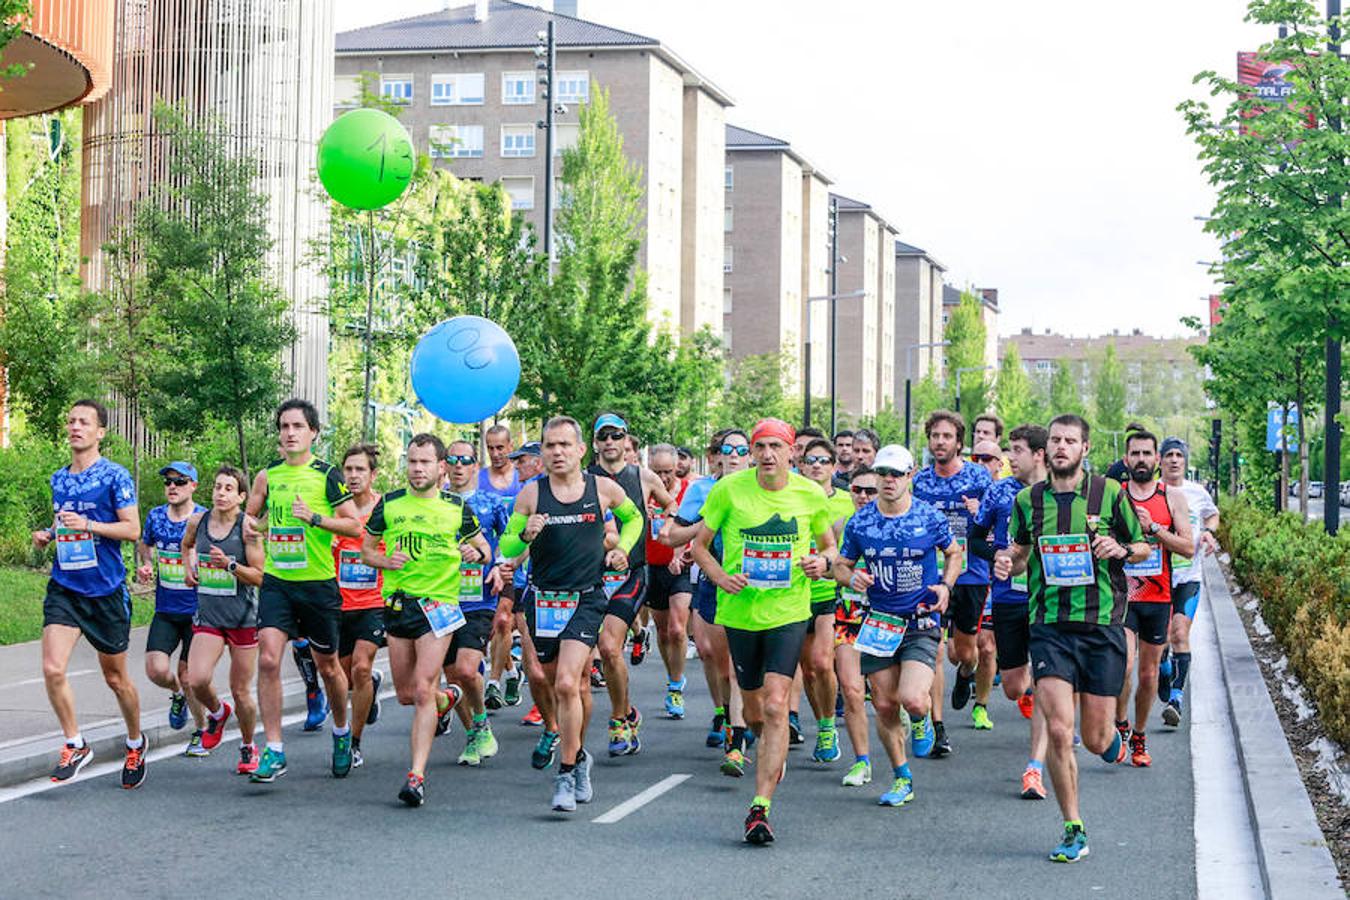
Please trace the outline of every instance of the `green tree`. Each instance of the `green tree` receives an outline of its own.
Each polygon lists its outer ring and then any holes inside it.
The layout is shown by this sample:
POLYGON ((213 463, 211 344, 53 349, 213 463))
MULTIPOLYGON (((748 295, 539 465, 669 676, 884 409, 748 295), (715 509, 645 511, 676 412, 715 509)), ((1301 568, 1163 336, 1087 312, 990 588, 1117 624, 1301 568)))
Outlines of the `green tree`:
POLYGON ((956 309, 952 312, 944 330, 944 339, 951 343, 945 350, 948 383, 954 392, 959 370, 961 394, 957 406, 968 418, 987 410, 990 397, 990 379, 983 367, 987 364, 985 355, 987 331, 983 318, 983 308, 981 299, 970 290, 965 290, 956 309))
MULTIPOLYGON (((950 402, 938 380, 937 369, 935 363, 920 381, 914 385, 911 395, 912 421, 911 451, 924 446, 925 440, 923 427, 926 419, 931 412, 949 406, 950 402)), ((916 459, 921 457, 921 453, 915 452, 916 459)))
POLYGON ((716 423, 717 427, 738 427, 747 429, 760 418, 772 416, 789 421, 793 411, 793 398, 789 397, 784 387, 789 381, 792 363, 787 353, 774 353, 749 355, 730 361, 727 366, 728 378, 717 408, 716 423))
POLYGON ((857 423, 857 427, 870 429, 877 433, 883 445, 894 444, 903 444, 904 438, 904 432, 903 413, 897 410, 889 397, 884 404, 874 415, 861 417, 857 423))
POLYGON ((1032 382, 1022 364, 1016 344, 1010 341, 1006 345, 997 378, 995 410, 1010 429, 1024 423, 1039 422, 1041 418, 1034 396, 1032 382))
POLYGON ((1095 416, 1094 427, 1106 431, 1122 431, 1125 425, 1126 403, 1126 389, 1124 368, 1119 359, 1114 340, 1107 343, 1102 363, 1097 367, 1094 382, 1094 398, 1095 416))
MULTIPOLYGON (((0 49, 5 47, 22 32, 25 25, 31 18, 31 0, 0 0, 0 49)), ((34 64, 15 63, 6 65, 0 62, 0 80, 25 76, 34 64)))
POLYGON ((1064 360, 1055 360, 1050 388, 1050 416, 1055 416, 1068 413, 1083 415, 1086 411, 1081 394, 1081 388, 1072 363, 1064 360))

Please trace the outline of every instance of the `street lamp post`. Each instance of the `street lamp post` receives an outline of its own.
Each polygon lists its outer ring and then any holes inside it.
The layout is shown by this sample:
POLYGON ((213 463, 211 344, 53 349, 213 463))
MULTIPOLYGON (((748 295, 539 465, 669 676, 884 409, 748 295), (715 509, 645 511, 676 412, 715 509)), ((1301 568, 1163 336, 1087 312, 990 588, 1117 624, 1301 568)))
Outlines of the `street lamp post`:
POLYGON ((966 372, 993 370, 995 367, 991 365, 982 366, 962 367, 955 370, 955 383, 956 387, 955 404, 955 411, 959 413, 961 405, 961 373, 966 372))
POLYGON ((545 102, 545 118, 536 125, 545 132, 543 246, 544 254, 549 263, 549 271, 552 272, 552 220, 555 131, 554 125, 555 105, 553 97, 556 62, 555 23, 550 17, 546 30, 538 32, 539 42, 534 51, 537 58, 536 67, 542 74, 538 80, 543 89, 543 98, 545 102))
MULTIPOLYGON (((830 324, 829 333, 830 349, 829 372, 830 398, 830 436, 835 435, 837 428, 837 305, 833 300, 830 304, 830 324)), ((828 223, 830 242, 830 261, 829 296, 834 298, 837 294, 837 278, 839 262, 838 219, 838 206, 836 198, 831 197, 829 203, 828 223)))
MULTIPOLYGON (((810 303, 828 301, 831 305, 831 317, 833 321, 833 311, 838 300, 851 299, 863 297, 867 291, 860 289, 841 295, 831 294, 806 298, 806 321, 804 351, 804 386, 803 390, 804 410, 804 428, 811 425, 811 376, 812 372, 811 359, 811 326, 810 303)), ((832 426, 830 434, 834 435, 833 382, 835 344, 831 340, 831 388, 832 410, 831 420, 832 426)))
MULTIPOLYGON (((1340 482, 1341 426, 1339 419, 1341 408, 1342 378, 1341 342, 1337 336, 1338 321, 1333 313, 1329 315, 1325 349, 1326 365, 1324 416, 1324 484, 1332 490, 1338 490, 1340 482)), ((1335 23, 1341 15, 1341 0, 1327 0, 1327 16, 1331 26, 1327 49, 1329 54, 1340 55, 1340 32, 1335 23)), ((1338 532, 1340 518, 1338 501, 1333 499, 1324 503, 1324 527, 1328 534, 1334 535, 1338 532)), ((1328 123, 1333 131, 1340 132, 1342 123, 1339 118, 1330 117, 1328 123)), ((1338 194, 1331 198, 1333 204, 1339 208, 1342 197, 1338 194)), ((1343 166, 1344 160, 1338 157, 1336 163, 1343 166)))
POLYGON ((912 361, 912 350, 950 346, 950 341, 917 343, 907 346, 906 351, 905 411, 905 446, 909 446, 911 441, 912 415, 911 411, 912 381, 913 370, 912 361))

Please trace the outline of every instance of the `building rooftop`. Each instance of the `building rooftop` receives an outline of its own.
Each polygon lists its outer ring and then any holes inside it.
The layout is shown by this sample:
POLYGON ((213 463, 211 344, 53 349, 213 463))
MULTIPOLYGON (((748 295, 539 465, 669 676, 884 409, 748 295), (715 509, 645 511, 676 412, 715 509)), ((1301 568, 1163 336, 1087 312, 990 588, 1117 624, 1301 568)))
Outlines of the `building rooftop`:
POLYGON ((741 149, 787 149, 791 146, 787 141, 737 126, 729 124, 726 127, 725 143, 728 150, 741 149))
POLYGON ((838 209, 842 211, 871 211, 875 213, 870 204, 847 197, 843 195, 831 192, 830 199, 836 201, 838 209))
POLYGON ((896 257, 918 257, 926 259, 936 268, 943 272, 947 271, 947 267, 924 249, 911 245, 897 239, 895 242, 896 257))

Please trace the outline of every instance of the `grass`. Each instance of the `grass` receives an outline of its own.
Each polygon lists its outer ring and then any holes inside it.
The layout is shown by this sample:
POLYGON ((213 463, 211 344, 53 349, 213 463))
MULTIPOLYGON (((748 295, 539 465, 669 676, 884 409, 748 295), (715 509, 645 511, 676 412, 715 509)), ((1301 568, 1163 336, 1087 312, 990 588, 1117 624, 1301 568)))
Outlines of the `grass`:
MULTIPOLYGON (((36 640, 41 637, 43 617, 43 604, 48 578, 47 573, 36 569, 7 567, 0 567, 0 646, 36 640)), ((133 594, 132 627, 147 624, 153 613, 153 594, 140 596, 133 594)))

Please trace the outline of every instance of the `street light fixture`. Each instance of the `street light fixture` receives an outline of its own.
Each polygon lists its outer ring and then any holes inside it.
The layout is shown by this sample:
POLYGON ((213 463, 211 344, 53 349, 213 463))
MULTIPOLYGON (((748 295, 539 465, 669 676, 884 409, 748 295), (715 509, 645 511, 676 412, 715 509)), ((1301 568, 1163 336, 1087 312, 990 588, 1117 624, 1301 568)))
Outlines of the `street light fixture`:
MULTIPOLYGON (((806 318, 806 330, 804 348, 804 427, 810 426, 811 420, 811 326, 810 303, 828 301, 831 305, 831 319, 832 325, 834 320, 833 312, 835 304, 838 300, 861 298, 867 293, 863 288, 839 295, 834 294, 824 295, 807 298, 806 318)), ((831 412, 831 439, 834 433, 836 396, 834 380, 836 343, 831 339, 830 382, 831 412)))
POLYGON ((911 418, 912 374, 913 376, 912 355, 913 350, 950 346, 950 341, 938 341, 912 344, 906 347, 905 417, 905 443, 906 447, 910 446, 912 425, 911 418))

